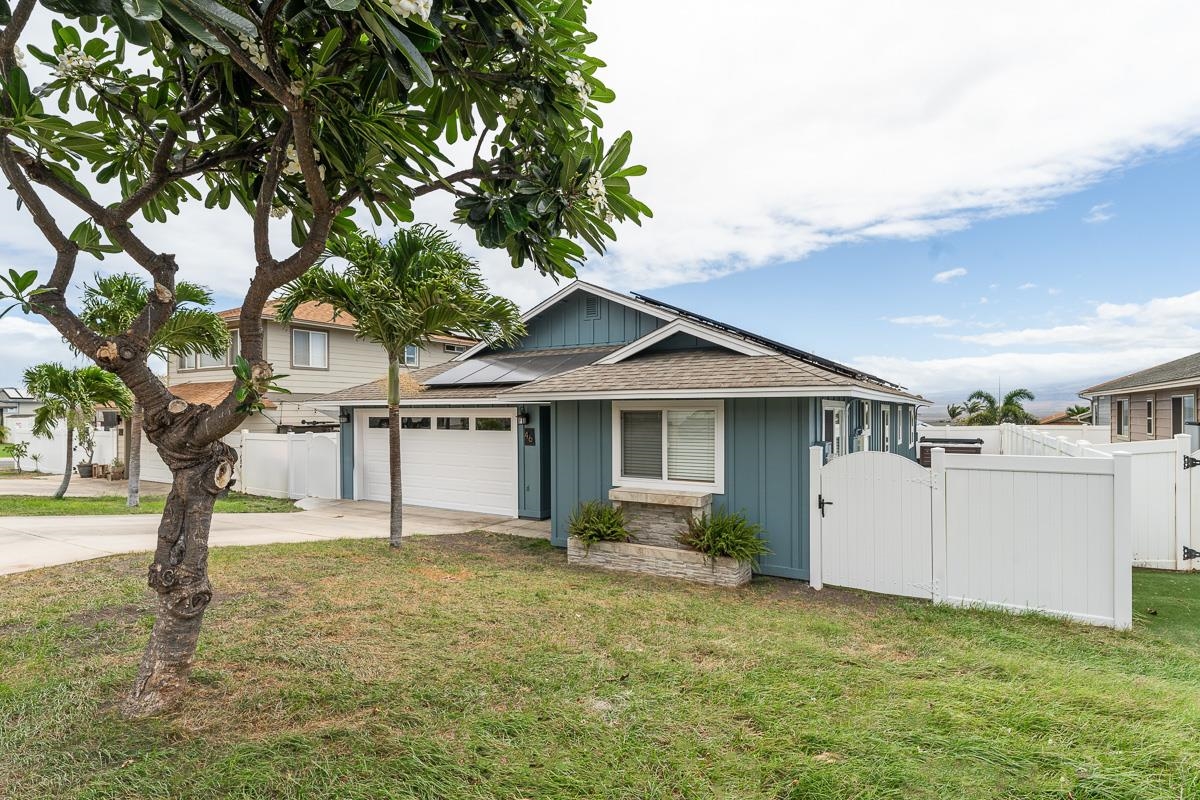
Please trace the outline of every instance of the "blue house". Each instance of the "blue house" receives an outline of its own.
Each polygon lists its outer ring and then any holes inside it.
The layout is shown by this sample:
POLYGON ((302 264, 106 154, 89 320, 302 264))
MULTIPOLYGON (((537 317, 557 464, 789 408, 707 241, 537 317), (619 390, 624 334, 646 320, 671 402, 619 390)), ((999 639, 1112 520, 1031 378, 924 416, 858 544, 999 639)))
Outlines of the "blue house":
MULTIPOLYGON (((916 457, 916 408, 927 401, 902 387, 829 360, 640 295, 628 296, 577 280, 525 314, 527 334, 515 347, 496 348, 482 342, 448 363, 413 372, 402 388, 402 475, 405 503, 551 521, 553 544, 566 546, 568 516, 583 501, 609 498, 614 489, 650 497, 696 498, 743 513, 762 526, 771 552, 758 564, 761 573, 804 579, 809 575, 809 447, 823 442, 830 458, 865 448, 916 457)), ((386 500, 389 496, 385 382, 380 380, 313 399, 310 404, 338 413, 341 424, 343 498, 386 500)))

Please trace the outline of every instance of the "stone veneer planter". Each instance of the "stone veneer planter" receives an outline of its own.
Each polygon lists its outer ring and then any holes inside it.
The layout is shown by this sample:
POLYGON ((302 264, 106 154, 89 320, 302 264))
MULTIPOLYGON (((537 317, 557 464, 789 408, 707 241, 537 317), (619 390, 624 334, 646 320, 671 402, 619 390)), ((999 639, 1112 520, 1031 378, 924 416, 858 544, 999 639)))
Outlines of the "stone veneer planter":
POLYGON ((751 565, 728 558, 713 559, 693 550, 625 542, 595 542, 588 547, 576 537, 568 537, 568 563, 615 571, 640 573, 680 579, 713 586, 739 587, 751 580, 751 565))

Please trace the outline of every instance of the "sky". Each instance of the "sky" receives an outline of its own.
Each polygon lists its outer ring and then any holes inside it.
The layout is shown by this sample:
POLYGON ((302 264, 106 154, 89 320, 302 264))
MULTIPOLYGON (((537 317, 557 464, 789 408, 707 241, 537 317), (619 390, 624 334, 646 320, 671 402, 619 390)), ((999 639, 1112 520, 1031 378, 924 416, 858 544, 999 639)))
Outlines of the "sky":
MULTIPOLYGON (((601 74, 618 98, 602 111, 611 138, 626 129, 634 131, 634 160, 649 167, 634 189, 656 214, 640 228, 625 224, 607 254, 590 258, 580 277, 620 290, 639 290, 898 381, 942 404, 978 388, 1032 387, 1048 410, 1066 406, 1078 390, 1092 383, 1200 349, 1200 285, 1195 261, 1200 188, 1200 75, 1200 7, 1187 3, 874 3, 836 4, 756 3, 751 18, 732 19, 728 3, 604 0, 593 5, 594 52, 610 64, 601 74)), ((145 236, 180 257, 182 276, 210 284, 224 307, 236 306, 250 271, 248 226, 238 210, 215 214, 192 206, 178 223, 145 236)), ((15 384, 26 364, 70 354, 46 324, 12 314, 0 321, 0 384, 15 384)), ((556 289, 555 283, 476 246, 468 230, 455 230, 496 289, 527 308, 556 289)), ((45 268, 50 255, 26 217, 6 201, 0 214, 0 267, 45 268)), ((418 203, 418 219, 449 222, 450 200, 433 194, 418 203)), ((81 279, 95 268, 129 268, 120 257, 81 269, 81 279)))

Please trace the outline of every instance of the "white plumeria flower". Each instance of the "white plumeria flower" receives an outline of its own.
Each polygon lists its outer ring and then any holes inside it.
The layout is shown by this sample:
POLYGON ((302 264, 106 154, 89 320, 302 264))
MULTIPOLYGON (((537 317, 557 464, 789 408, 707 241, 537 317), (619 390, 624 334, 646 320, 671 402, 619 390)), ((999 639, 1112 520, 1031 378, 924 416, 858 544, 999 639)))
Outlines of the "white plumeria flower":
POLYGON ((273 205, 269 213, 272 218, 279 219, 286 217, 288 212, 287 208, 281 205, 273 205))
MULTIPOLYGON (((302 171, 297 152, 294 144, 289 144, 285 152, 286 163, 282 169, 282 174, 287 176, 300 175, 302 171)), ((321 180, 325 179, 325 166, 318 162, 318 173, 321 180)), ((320 162, 321 158, 319 153, 314 147, 313 156, 315 161, 320 162)))
POLYGON ((257 41, 255 41, 240 33, 238 37, 240 46, 246 51, 252 62, 260 69, 265 71, 270 67, 263 48, 257 41))
POLYGON ((518 35, 524 35, 526 32, 526 25, 519 19, 514 19, 510 26, 511 30, 518 35))
POLYGON ((95 71, 96 61, 90 56, 80 51, 78 47, 68 46, 58 58, 58 63, 51 71, 59 77, 70 80, 80 80, 88 77, 95 71))
POLYGON ((596 214, 600 216, 608 222, 612 222, 614 217, 608 205, 606 188, 603 177, 598 171, 590 174, 585 185, 585 191, 596 214))
POLYGON ((174 48, 174 42, 172 38, 168 35, 164 34, 164 48, 169 50, 174 48))
POLYGON ((197 58, 204 58, 208 53, 208 48, 202 44, 193 42, 189 44, 189 51, 191 55, 197 58))
POLYGON ((407 19, 410 17, 416 16, 424 21, 428 22, 432 9, 432 0, 389 0, 389 5, 393 11, 402 19, 407 19))
POLYGON ((515 109, 521 105, 525 100, 526 96, 524 90, 520 88, 514 88, 505 100, 505 105, 510 109, 515 109))
POLYGON ((19 48, 14 48, 14 61, 16 66, 24 68, 25 64, 24 55, 23 51, 19 48))
POLYGON ((586 104, 590 95, 590 88, 585 79, 579 71, 569 71, 566 76, 566 83, 576 92, 579 97, 580 101, 586 104))

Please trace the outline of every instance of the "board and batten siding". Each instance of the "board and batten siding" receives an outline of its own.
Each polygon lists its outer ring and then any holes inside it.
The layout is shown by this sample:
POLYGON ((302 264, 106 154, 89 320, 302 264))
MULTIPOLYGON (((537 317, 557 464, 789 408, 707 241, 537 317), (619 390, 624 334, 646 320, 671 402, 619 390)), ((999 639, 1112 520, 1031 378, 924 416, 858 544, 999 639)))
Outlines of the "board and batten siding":
MULTIPOLYGON (((1112 441, 1135 441, 1164 440, 1173 438, 1173 401, 1176 397, 1189 395, 1195 398, 1200 387, 1194 385, 1179 388, 1116 394, 1108 397, 1109 423, 1112 441), (1129 403, 1129 431, 1123 436, 1117 436, 1117 403, 1120 399, 1129 403), (1152 436, 1147 432, 1146 402, 1154 403, 1154 432, 1152 436)), ((1184 433, 1191 433, 1190 429, 1185 428, 1184 433)))
MULTIPOLYGON (((762 526, 770 553, 759 560, 759 573, 807 580, 809 572, 808 523, 808 448, 815 439, 819 402, 800 398, 741 398, 725 400, 725 494, 713 496, 713 505, 744 513, 749 520, 762 526)), ((609 400, 559 401, 552 404, 552 543, 565 547, 570 515, 581 502, 606 499, 612 484, 612 414, 609 400)))
POLYGON ((665 324, 663 320, 630 307, 583 291, 576 291, 553 306, 544 310, 528 323, 528 332, 513 350, 524 350, 626 344, 650 333, 665 324), (590 319, 586 312, 589 297, 599 313, 590 319))

